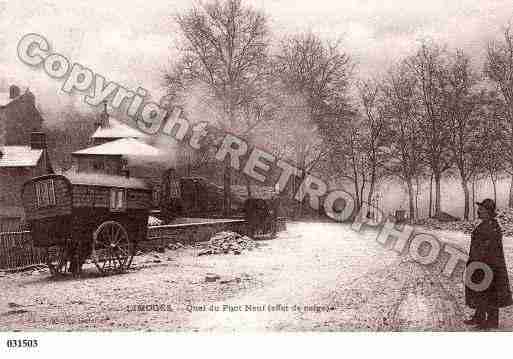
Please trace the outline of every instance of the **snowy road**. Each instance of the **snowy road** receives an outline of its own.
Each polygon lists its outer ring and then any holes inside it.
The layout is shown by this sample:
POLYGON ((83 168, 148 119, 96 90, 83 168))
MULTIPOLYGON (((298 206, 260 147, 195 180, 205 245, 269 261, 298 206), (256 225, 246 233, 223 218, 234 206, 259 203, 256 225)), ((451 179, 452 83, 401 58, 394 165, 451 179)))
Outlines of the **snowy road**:
POLYGON ((462 294, 463 289, 457 278, 447 279, 405 258, 400 258, 393 252, 380 245, 375 239, 375 233, 356 233, 347 226, 333 223, 319 224, 296 223, 288 226, 290 235, 274 242, 267 249, 269 255, 251 256, 255 265, 276 269, 272 284, 217 304, 219 311, 194 313, 191 326, 200 330, 244 331, 279 330, 319 330, 324 331, 359 330, 468 330, 462 322, 470 312, 464 306, 462 294))
MULTIPOLYGON (((331 223, 288 223, 288 231, 274 240, 262 242, 257 249, 238 255, 215 255, 198 257, 194 248, 137 257, 135 270, 123 275, 104 277, 95 276, 92 271, 79 279, 51 280, 46 272, 11 274, 0 273, 0 329, 5 330, 124 330, 219 331, 237 332, 250 331, 344 331, 357 330, 394 331, 467 330, 462 321, 472 313, 464 304, 461 279, 440 277, 437 270, 426 268, 398 255, 377 242, 375 233, 356 233, 346 225, 331 223), (140 304, 164 305, 171 310, 135 310, 134 306, 140 304), (221 278, 213 282, 205 281, 209 273, 216 273, 221 278)), ((513 330, 513 312, 511 307, 501 311, 501 330, 513 330)), ((465 247, 467 239, 462 234, 444 233, 445 239, 465 247)), ((513 264, 513 246, 505 241, 505 250, 509 267, 513 264)))

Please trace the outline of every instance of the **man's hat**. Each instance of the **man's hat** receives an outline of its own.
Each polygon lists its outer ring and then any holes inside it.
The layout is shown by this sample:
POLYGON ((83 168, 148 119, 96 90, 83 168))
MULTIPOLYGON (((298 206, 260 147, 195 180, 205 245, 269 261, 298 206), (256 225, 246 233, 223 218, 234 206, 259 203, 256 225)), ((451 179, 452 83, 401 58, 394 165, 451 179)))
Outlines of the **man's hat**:
POLYGON ((494 200, 488 198, 486 199, 485 199, 481 202, 476 202, 477 205, 481 206, 486 209, 489 213, 494 214, 495 214, 496 209, 496 205, 494 201, 494 200))

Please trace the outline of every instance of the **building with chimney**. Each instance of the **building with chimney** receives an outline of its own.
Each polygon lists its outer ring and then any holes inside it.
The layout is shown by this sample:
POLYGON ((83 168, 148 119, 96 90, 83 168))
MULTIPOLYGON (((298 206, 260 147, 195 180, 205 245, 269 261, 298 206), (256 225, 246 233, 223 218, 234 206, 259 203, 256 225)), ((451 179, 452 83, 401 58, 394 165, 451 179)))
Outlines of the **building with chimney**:
POLYGON ((147 139, 147 135, 140 131, 125 124, 109 115, 106 107, 100 116, 100 120, 96 123, 97 127, 96 131, 91 135, 92 145, 100 145, 108 142, 126 138, 138 139, 142 140, 147 139))
POLYGON ((43 119, 40 114, 35 105, 35 96, 28 89, 22 94, 19 87, 12 85, 7 93, 0 91, 0 146, 18 145, 21 146, 28 144, 30 140, 30 134, 33 132, 41 132, 43 119))
POLYGON ((137 167, 146 167, 145 171, 149 171, 152 167, 156 167, 164 155, 164 153, 155 147, 134 138, 122 138, 73 152, 74 166, 77 172, 95 173, 113 175, 134 175, 133 170, 137 167))
POLYGON ((35 105, 35 96, 28 90, 22 94, 17 86, 11 86, 9 93, 0 93, 0 232, 15 230, 19 229, 19 225, 24 216, 23 206, 21 200, 21 190, 23 183, 33 177, 52 173, 52 168, 47 154, 45 134, 41 130, 43 120, 35 105))
POLYGON ((109 115, 105 107, 97 124, 97 128, 91 137, 93 146, 73 152, 72 156, 73 162, 72 172, 94 174, 99 176, 103 174, 107 175, 137 177, 145 180, 154 190, 154 201, 156 206, 158 202, 162 172, 169 164, 169 155, 160 149, 147 143, 148 136, 142 132, 125 124, 109 115))

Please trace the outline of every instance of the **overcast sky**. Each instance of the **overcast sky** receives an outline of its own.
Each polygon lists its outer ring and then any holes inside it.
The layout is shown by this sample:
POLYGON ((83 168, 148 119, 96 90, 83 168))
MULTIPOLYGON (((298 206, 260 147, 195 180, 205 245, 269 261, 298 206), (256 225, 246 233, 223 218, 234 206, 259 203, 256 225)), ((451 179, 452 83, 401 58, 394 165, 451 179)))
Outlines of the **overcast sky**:
MULTIPOLYGON (((23 35, 30 32, 42 33, 50 42, 55 51, 64 54, 99 73, 132 89, 142 85, 158 98, 161 88, 160 80, 169 58, 174 54, 174 41, 173 27, 170 16, 173 12, 189 7, 193 2, 185 0, 157 0, 113 1, 101 0, 77 1, 14 0, 0 2, 0 86, 15 82, 24 87, 30 86, 43 106, 55 106, 64 95, 58 93, 59 83, 45 75, 42 70, 33 71, 16 58, 16 45, 23 35)), ((311 30, 326 37, 343 37, 346 48, 358 64, 361 74, 371 75, 386 67, 393 61, 411 51, 422 38, 429 37, 466 50, 478 59, 482 59, 484 46, 489 39, 499 36, 502 27, 513 19, 513 3, 509 0, 486 1, 470 0, 451 1, 437 0, 422 1, 400 0, 343 0, 333 1, 253 0, 248 2, 270 15, 272 29, 277 37, 293 32, 311 30)))

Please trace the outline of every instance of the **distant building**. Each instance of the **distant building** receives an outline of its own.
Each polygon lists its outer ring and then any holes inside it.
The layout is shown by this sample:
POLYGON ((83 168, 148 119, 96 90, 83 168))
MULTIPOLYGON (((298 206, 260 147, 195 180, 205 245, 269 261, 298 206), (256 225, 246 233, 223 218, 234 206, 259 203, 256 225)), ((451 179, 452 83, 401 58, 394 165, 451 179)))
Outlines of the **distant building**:
POLYGON ((92 143, 94 145, 99 145, 103 144, 107 142, 113 141, 125 138, 144 139, 148 137, 143 133, 127 125, 108 115, 109 114, 105 111, 100 115, 100 120, 97 124, 97 128, 91 137, 92 143))
POLYGON ((43 120, 35 105, 35 96, 28 90, 22 94, 17 86, 11 86, 8 93, 0 93, 0 232, 18 229, 20 222, 24 215, 21 199, 21 191, 23 183, 34 176, 47 174, 53 171, 47 154, 45 134, 41 130, 43 120))
POLYGON ((21 221, 24 217, 24 213, 21 198, 21 190, 24 183, 28 180, 34 177, 52 173, 52 168, 47 154, 45 134, 41 132, 32 132, 29 146, 0 146, 0 232, 17 230, 21 221))
POLYGON ((157 161, 164 155, 162 151, 135 138, 122 138, 73 152, 74 166, 77 172, 100 173, 112 175, 134 175, 129 170, 142 165, 150 165, 157 161))
POLYGON ((106 109, 101 115, 97 128, 91 137, 93 146, 72 153, 73 163, 73 171, 79 173, 88 173, 114 175, 120 175, 141 178, 154 187, 154 204, 158 205, 160 194, 162 172, 168 167, 166 160, 166 153, 144 141, 148 137, 143 133, 125 124, 108 115, 106 109))
POLYGON ((35 105, 35 96, 28 90, 21 94, 19 87, 12 85, 7 93, 0 92, 0 146, 6 146, 15 145, 22 146, 28 144, 30 140, 30 134, 33 132, 40 132, 42 129, 42 124, 43 120, 35 105))

